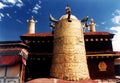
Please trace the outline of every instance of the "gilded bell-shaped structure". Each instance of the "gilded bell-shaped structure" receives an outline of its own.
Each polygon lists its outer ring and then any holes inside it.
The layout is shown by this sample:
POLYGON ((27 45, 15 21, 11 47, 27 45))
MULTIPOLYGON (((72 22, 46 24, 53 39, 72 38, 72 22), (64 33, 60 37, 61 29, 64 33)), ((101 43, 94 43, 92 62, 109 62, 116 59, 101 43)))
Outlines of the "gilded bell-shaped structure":
POLYGON ((68 21, 68 14, 66 14, 62 16, 58 21, 58 22, 55 23, 54 40, 54 53, 51 69, 50 75, 53 77, 55 77, 61 79, 68 80, 72 80, 74 81, 83 79, 88 78, 89 78, 89 73, 87 64, 86 55, 84 40, 84 37, 82 24, 80 20, 79 20, 73 15, 70 16, 70 21, 68 21))

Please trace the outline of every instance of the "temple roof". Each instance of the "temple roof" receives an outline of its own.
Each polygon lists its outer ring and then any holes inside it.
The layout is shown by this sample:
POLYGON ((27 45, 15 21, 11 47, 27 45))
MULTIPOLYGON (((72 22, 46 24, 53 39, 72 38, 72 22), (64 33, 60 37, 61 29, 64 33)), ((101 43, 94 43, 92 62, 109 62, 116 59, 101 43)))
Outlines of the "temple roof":
POLYGON ((0 66, 8 66, 13 65, 17 63, 22 61, 25 65, 26 64, 26 60, 28 56, 28 54, 27 47, 28 49, 27 45, 26 45, 20 41, 6 41, 4 42, 0 42, 0 66))
POLYGON ((18 46, 28 47, 28 46, 20 41, 4 41, 0 42, 0 50, 3 46, 4 48, 10 46, 11 47, 15 46, 20 47, 18 46))
POLYGON ((25 34, 21 36, 30 36, 28 37, 32 36, 37 37, 35 36, 44 37, 49 36, 53 36, 53 34, 49 33, 37 33, 33 34, 25 34))
POLYGON ((114 34, 107 32, 84 32, 84 35, 114 35, 114 34))
POLYGON ((120 56, 120 52, 118 51, 96 51, 92 52, 88 52, 86 53, 88 57, 89 56, 120 56))
POLYGON ((0 48, 0 66, 6 66, 13 65, 21 61, 25 64, 26 62, 27 56, 28 58, 28 54, 27 50, 26 50, 22 48, 18 48, 14 47, 15 48, 0 48))
MULTIPOLYGON (((36 33, 34 34, 25 34, 21 36, 25 36, 32 37, 34 36, 35 37, 39 37, 37 36, 42 37, 53 36, 53 34, 51 33, 36 33)), ((84 32, 85 37, 87 35, 92 35, 90 36, 94 35, 97 36, 98 35, 102 35, 100 36, 105 35, 109 35, 113 36, 114 34, 107 32, 84 32)))

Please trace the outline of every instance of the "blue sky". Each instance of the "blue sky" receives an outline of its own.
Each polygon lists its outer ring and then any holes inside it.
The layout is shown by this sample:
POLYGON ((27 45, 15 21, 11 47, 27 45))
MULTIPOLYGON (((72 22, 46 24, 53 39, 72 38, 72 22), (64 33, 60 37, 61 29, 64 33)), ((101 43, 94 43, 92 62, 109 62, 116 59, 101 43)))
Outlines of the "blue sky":
POLYGON ((27 20, 31 18, 31 16, 35 16, 33 17, 38 21, 36 24, 36 33, 47 32, 51 32, 50 28, 49 27, 50 22, 49 19, 49 14, 51 14, 57 19, 59 19, 64 13, 65 15, 65 6, 68 4, 71 8, 73 16, 74 15, 79 19, 81 20, 82 19, 86 16, 88 15, 90 19, 88 21, 92 18, 93 18, 97 25, 96 26, 96 30, 99 31, 105 31, 110 32, 116 34, 113 40, 113 44, 114 50, 120 50, 120 46, 118 46, 120 41, 120 0, 0 0, 0 41, 5 41, 20 40, 19 36, 20 36, 27 33, 28 31, 28 25, 27 20))

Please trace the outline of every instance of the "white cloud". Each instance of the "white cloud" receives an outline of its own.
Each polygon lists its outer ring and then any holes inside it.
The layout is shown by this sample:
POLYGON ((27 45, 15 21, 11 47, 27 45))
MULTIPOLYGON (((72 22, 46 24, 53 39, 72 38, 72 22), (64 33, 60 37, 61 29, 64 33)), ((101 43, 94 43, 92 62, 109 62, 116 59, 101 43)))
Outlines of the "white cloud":
POLYGON ((111 18, 112 23, 114 23, 116 25, 112 27, 109 29, 115 34, 113 40, 112 39, 113 49, 115 51, 120 51, 120 45, 119 47, 120 43, 120 10, 116 9, 114 13, 112 14, 113 16, 113 18, 111 18))
POLYGON ((114 31, 114 33, 119 33, 120 31, 120 26, 115 26, 117 27, 112 27, 109 29, 114 31))
MULTIPOLYGON (((22 0, 1 0, 0 3, 0 10, 1 10, 5 8, 13 7, 14 6, 19 7, 19 8, 23 6, 23 4, 22 0)), ((5 17, 3 13, 0 13, 0 21, 2 21, 2 18, 5 17)), ((5 15, 10 18, 12 18, 7 12, 5 15)))
POLYGON ((120 51, 120 45, 119 47, 120 41, 120 26, 115 26, 117 27, 111 27, 110 30, 112 30, 115 35, 112 41, 114 51, 120 51))
POLYGON ((14 4, 18 1, 16 0, 4 0, 9 3, 14 4))
POLYGON ((120 10, 118 9, 117 8, 113 14, 114 15, 120 15, 120 10))
POLYGON ((10 7, 14 6, 21 7, 23 6, 23 4, 22 0, 2 0, 3 3, 1 4, 5 3, 3 4, 7 6, 5 7, 10 7))
POLYGON ((0 9, 4 9, 3 8, 8 6, 6 5, 1 2, 0 3, 0 9))
POLYGON ((14 11, 14 13, 17 13, 17 11, 14 11))
POLYGON ((10 18, 12 18, 9 13, 6 13, 6 17, 7 16, 10 18))
POLYGON ((8 14, 10 13, 2 14, 4 13, 0 13, 0 20, 1 22, 3 17, 4 18, 6 16, 10 18, 13 18, 8 14))
POLYGON ((33 13, 37 14, 38 13, 40 8, 41 8, 40 3, 41 5, 41 0, 39 0, 37 4, 36 3, 32 10, 33 13))
POLYGON ((114 24, 119 24, 120 26, 120 10, 116 9, 118 10, 114 10, 116 11, 111 15, 115 16, 111 19, 114 24))
POLYGON ((41 7, 39 4, 35 4, 35 5, 32 11, 33 13, 37 14, 38 12, 41 7))
POLYGON ((0 21, 2 21, 2 19, 4 16, 4 14, 2 13, 0 13, 0 21))
POLYGON ((22 7, 24 5, 20 3, 19 3, 15 5, 18 7, 22 7))
POLYGON ((9 13, 7 13, 5 14, 9 17, 10 16, 9 13))
POLYGON ((101 22, 102 25, 106 24, 106 22, 101 22))
POLYGON ((17 19, 16 20, 16 21, 22 24, 23 22, 21 20, 17 19))
POLYGON ((19 1, 16 3, 16 6, 21 7, 23 6, 23 2, 21 0, 17 0, 19 1))
POLYGON ((112 18, 112 22, 116 24, 120 24, 120 16, 114 16, 114 18, 112 18))

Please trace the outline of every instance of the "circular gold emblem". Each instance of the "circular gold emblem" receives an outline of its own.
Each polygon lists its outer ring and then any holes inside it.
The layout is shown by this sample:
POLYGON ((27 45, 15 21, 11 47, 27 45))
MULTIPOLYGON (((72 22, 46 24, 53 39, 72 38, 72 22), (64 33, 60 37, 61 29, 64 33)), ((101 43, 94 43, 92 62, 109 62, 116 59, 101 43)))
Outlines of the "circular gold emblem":
POLYGON ((99 62, 98 67, 100 72, 101 71, 106 71, 107 67, 107 65, 104 61, 100 61, 102 62, 99 62))

